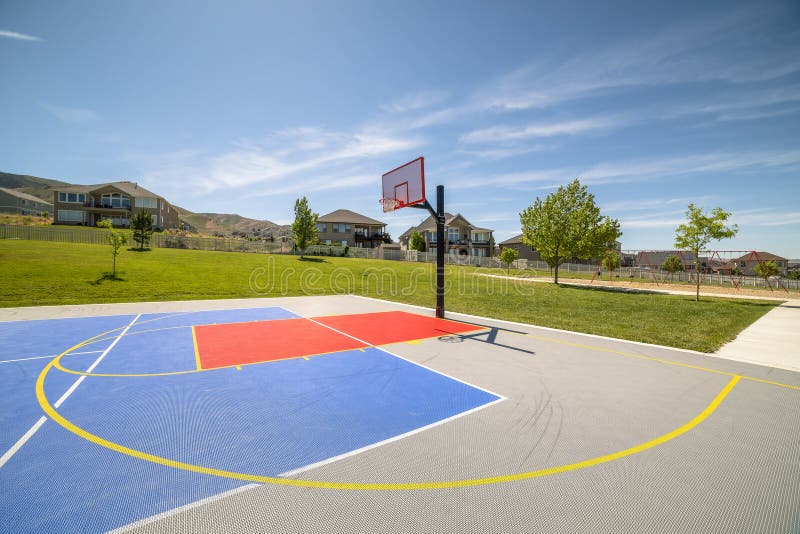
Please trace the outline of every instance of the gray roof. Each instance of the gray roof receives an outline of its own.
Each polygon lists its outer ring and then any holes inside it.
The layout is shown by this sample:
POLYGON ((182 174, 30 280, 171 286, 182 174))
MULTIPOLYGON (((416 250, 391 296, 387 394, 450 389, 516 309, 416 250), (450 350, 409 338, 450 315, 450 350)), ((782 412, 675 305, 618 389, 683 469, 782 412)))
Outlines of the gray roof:
POLYGON ((16 197, 18 198, 36 202, 40 204, 45 204, 51 206, 53 205, 42 199, 26 193, 17 190, 0 187, 0 191, 16 197))
POLYGON ((522 240, 523 234, 519 234, 499 243, 498 245, 508 245, 522 243, 522 240))
POLYGON ((787 258, 781 257, 777 255, 767 252, 763 251, 752 251, 732 261, 787 261, 787 258))
POLYGON ((54 187, 53 190, 60 192, 79 192, 90 193, 108 187, 113 187, 133 197, 153 197, 165 200, 162 196, 156 194, 141 186, 136 183, 128 181, 122 181, 120 182, 113 182, 90 185, 71 185, 54 187))
POLYGON ((373 219, 346 209, 339 209, 325 215, 318 217, 317 222, 344 223, 385 226, 386 223, 373 219))
MULTIPOLYGON (((425 219, 417 226, 408 229, 397 239, 404 239, 410 236, 413 231, 423 232, 437 229, 436 228, 436 219, 432 216, 430 216, 425 219)), ((471 224, 464 216, 459 213, 455 214, 445 213, 445 226, 449 226, 454 219, 460 218, 474 231, 494 232, 492 229, 478 228, 471 224)))

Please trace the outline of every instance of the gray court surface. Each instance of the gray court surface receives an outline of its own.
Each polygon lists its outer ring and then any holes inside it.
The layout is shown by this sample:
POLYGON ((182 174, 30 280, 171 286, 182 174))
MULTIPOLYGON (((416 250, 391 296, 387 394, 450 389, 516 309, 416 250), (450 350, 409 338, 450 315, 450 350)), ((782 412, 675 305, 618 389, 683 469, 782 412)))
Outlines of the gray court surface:
MULTIPOLYGON (((392 353, 507 397, 501 402, 448 422, 322 466, 294 474, 295 479, 332 482, 330 489, 243 483, 239 489, 124 527, 127 532, 501 532, 800 532, 800 373, 726 360, 689 352, 449 313, 447 318, 484 325, 485 331, 385 346, 392 353), (374 489, 352 489, 354 483, 376 484, 374 489), (408 490, 390 484, 408 484, 408 490)), ((431 310, 353 296, 245 300, 136 304, 1 310, 0 321, 163 311, 279 306, 310 316, 401 310, 430 315, 431 310)))

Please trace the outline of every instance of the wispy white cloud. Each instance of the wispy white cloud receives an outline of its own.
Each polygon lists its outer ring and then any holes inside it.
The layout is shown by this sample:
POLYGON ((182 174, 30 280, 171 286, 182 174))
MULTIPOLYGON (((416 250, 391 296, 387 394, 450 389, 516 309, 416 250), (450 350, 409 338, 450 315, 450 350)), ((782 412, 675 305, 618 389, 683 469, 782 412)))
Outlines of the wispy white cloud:
POLYGON ((640 182, 705 174, 729 172, 751 172, 765 169, 800 170, 800 149, 786 151, 770 151, 720 152, 686 155, 669 158, 642 159, 626 161, 605 162, 585 167, 568 167, 532 170, 483 176, 475 176, 458 179, 453 184, 463 188, 486 187, 492 186, 511 189, 534 190, 550 189, 563 184, 575 177, 579 177, 583 184, 597 185, 640 182))
POLYGON ((676 228, 685 222, 685 218, 679 217, 664 218, 654 217, 646 217, 648 218, 634 219, 624 219, 620 220, 620 226, 623 231, 627 229, 668 228, 666 227, 676 228))
POLYGON ((715 197, 708 195, 702 195, 694 197, 677 197, 654 200, 649 198, 647 199, 635 199, 605 203, 602 208, 611 211, 632 211, 647 210, 649 211, 667 206, 688 206, 689 202, 699 205, 712 201, 715 197))
POLYGON ((549 122, 539 122, 516 126, 504 125, 491 127, 472 131, 465 134, 459 139, 462 143, 498 143, 536 138, 550 137, 564 135, 574 135, 594 131, 612 129, 628 121, 621 117, 591 117, 589 118, 549 122))
POLYGON ((582 171, 577 174, 583 182, 591 184, 618 183, 653 180, 660 178, 678 177, 723 172, 739 172, 770 168, 780 168, 793 169, 800 168, 800 150, 790 150, 788 151, 747 151, 735 153, 729 152, 718 152, 681 156, 669 158, 598 164, 582 171))
POLYGON ((429 90, 425 91, 421 91, 398 98, 387 104, 381 105, 381 110, 392 113, 404 113, 433 107, 441 104, 447 100, 450 96, 449 92, 438 90, 429 90))
POLYGON ((0 30, 0 38, 6 38, 19 40, 30 41, 42 41, 42 39, 38 37, 30 35, 12 31, 4 30, 0 30))
POLYGON ((689 24, 667 28, 656 34, 626 40, 603 49, 580 53, 562 60, 541 61, 521 67, 477 92, 473 99, 485 108, 506 111, 546 108, 562 102, 606 94, 629 88, 717 81, 739 84, 772 80, 800 71, 800 58, 793 35, 776 35, 768 32, 769 24, 782 15, 775 9, 766 19, 755 6, 730 12, 727 16, 711 20, 699 20, 689 24), (757 41, 737 39, 742 33, 761 36, 757 41), (734 63, 728 59, 732 54, 738 59, 734 63))
POLYGON ((44 109, 57 118, 65 122, 83 123, 98 120, 100 117, 98 113, 92 109, 75 107, 59 106, 40 102, 39 105, 44 109))
POLYGON ((543 152, 556 150, 561 145, 553 144, 543 144, 539 144, 514 146, 506 147, 498 147, 461 149, 457 150, 457 154, 463 154, 470 157, 485 160, 496 160, 520 156, 536 152, 543 152))
POLYGON ((404 137, 367 130, 353 132, 331 131, 316 127, 303 127, 275 132, 263 140, 242 139, 234 143, 231 149, 218 154, 209 155, 190 150, 174 152, 153 158, 138 158, 134 155, 127 158, 139 163, 147 180, 154 183, 166 181, 180 184, 181 189, 193 191, 197 195, 207 195, 220 190, 240 190, 247 199, 302 191, 306 192, 358 187, 371 183, 377 184, 377 175, 370 173, 375 168, 383 168, 377 162, 388 155, 400 152, 408 152, 421 144, 420 138, 404 137))
POLYGON ((737 210, 733 210, 731 216, 731 222, 741 227, 750 226, 763 226, 768 227, 792 225, 800 225, 800 211, 789 211, 767 208, 757 208, 759 209, 737 210))

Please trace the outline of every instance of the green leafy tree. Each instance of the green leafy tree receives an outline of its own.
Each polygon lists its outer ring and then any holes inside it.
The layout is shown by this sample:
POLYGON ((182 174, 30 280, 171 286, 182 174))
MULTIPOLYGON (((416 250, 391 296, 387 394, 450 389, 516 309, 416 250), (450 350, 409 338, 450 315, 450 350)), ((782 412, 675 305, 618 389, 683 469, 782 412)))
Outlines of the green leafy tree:
POLYGON ((609 271, 609 279, 612 280, 613 271, 619 268, 621 262, 619 254, 613 250, 607 250, 604 254, 601 263, 602 267, 608 271, 609 271))
POLYGON ((507 269, 507 274, 510 274, 510 267, 512 263, 518 259, 519 255, 519 251, 515 249, 509 248, 505 247, 507 248, 503 248, 499 256, 499 260, 506 265, 507 269))
POLYGON ((772 287, 768 279, 779 274, 779 269, 777 263, 774 261, 764 261, 757 264, 754 269, 754 273, 765 280, 765 284, 772 290, 772 287))
POLYGON ((139 246, 139 250, 144 250, 145 246, 148 245, 153 232, 153 221, 152 216, 149 211, 142 209, 141 208, 131 220, 131 227, 133 231, 133 239, 139 246))
POLYGON ((684 271, 683 263, 678 255, 673 255, 666 258, 662 266, 663 270, 667 271, 669 280, 673 278, 674 273, 684 271))
POLYGON ((686 211, 687 222, 678 226, 676 230, 675 248, 693 253, 696 278, 696 301, 699 301, 700 281, 700 254, 712 240, 720 240, 734 237, 738 231, 737 225, 724 226, 731 214, 718 207, 713 209, 710 214, 704 214, 702 208, 695 207, 691 202, 686 211))
POLYGON ((392 239, 390 234, 387 232, 383 232, 381 235, 381 239, 383 243, 390 244, 392 243, 392 239))
POLYGON ((97 223, 97 227, 108 229, 107 240, 112 249, 113 266, 112 273, 112 277, 116 279, 116 260, 121 251, 121 248, 128 243, 128 237, 126 233, 121 232, 113 227, 112 221, 108 218, 97 223))
POLYGON ((790 280, 800 280, 800 271, 790 271, 786 277, 790 280))
POLYGON ((318 238, 317 230, 316 226, 318 214, 312 212, 308 204, 306 196, 296 200, 294 209, 295 215, 295 219, 292 228, 296 248, 300 251, 301 259, 303 259, 305 251, 308 246, 317 242, 318 238))
POLYGON ((423 235, 419 231, 413 230, 409 240, 409 249, 421 252, 425 252, 426 247, 423 235))
POLYGON ((599 256, 621 236, 618 221, 600 214, 600 209, 595 205, 594 196, 576 179, 566 186, 560 186, 556 192, 550 194, 543 200, 537 197, 532 205, 525 209, 520 215, 524 243, 535 248, 554 273, 554 282, 558 285, 558 270, 560 265, 569 258, 586 259, 599 256))

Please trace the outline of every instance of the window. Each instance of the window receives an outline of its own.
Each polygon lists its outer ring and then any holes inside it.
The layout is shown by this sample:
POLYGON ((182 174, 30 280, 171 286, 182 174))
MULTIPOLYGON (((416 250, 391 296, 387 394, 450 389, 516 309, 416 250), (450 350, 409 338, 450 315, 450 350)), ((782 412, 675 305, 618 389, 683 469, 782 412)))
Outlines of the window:
POLYGON ((343 246, 347 246, 348 244, 347 240, 343 240, 339 243, 343 246))
POLYGON ((130 208, 130 198, 126 195, 121 194, 117 193, 113 193, 109 194, 103 194, 101 198, 101 207, 120 208, 130 208))
POLYGON ((434 231, 430 232, 429 233, 429 242, 434 243, 437 241, 437 233, 434 231))
POLYGON ((448 228, 448 241, 452 242, 456 242, 459 241, 460 237, 460 230, 457 228, 448 228))
POLYGON ((335 223, 331 226, 333 226, 333 230, 332 231, 336 233, 347 233, 351 231, 351 226, 350 224, 340 223, 335 223))
POLYGON ((135 199, 135 207, 140 208, 151 208, 158 209, 158 199, 149 197, 140 197, 135 199))
POLYGON ((57 217, 59 221, 66 222, 84 222, 84 212, 77 210, 58 210, 57 217))
POLYGON ((316 226, 318 232, 325 232, 326 230, 326 223, 317 223, 316 226))
POLYGON ((84 203, 86 197, 84 193, 71 193, 59 192, 59 202, 78 203, 84 203))

